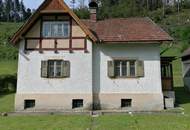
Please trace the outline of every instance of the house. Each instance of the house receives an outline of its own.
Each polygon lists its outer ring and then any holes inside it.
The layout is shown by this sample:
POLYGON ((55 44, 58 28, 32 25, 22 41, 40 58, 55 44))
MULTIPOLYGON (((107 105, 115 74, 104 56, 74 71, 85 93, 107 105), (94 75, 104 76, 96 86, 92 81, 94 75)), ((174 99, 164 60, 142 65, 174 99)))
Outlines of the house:
POLYGON ((182 59, 183 65, 182 63, 183 71, 183 78, 185 87, 190 91, 190 48, 185 51, 184 52, 182 55, 182 59))
POLYGON ((82 110, 97 110, 95 109, 110 110, 116 109, 118 110, 141 111, 158 111, 164 109, 164 94, 168 95, 168 93, 173 92, 172 88, 172 84, 166 86, 162 83, 161 68, 166 72, 166 67, 171 65, 167 58, 164 58, 163 63, 168 63, 161 66, 160 45, 165 44, 173 40, 169 35, 148 18, 121 18, 101 20, 97 20, 97 16, 96 11, 98 7, 97 3, 93 1, 89 3, 91 16, 89 20, 82 20, 77 17, 69 7, 65 4, 63 0, 45 0, 37 10, 21 28, 15 33, 11 39, 11 43, 19 48, 18 74, 17 91, 15 99, 15 105, 16 111, 59 111, 82 110))

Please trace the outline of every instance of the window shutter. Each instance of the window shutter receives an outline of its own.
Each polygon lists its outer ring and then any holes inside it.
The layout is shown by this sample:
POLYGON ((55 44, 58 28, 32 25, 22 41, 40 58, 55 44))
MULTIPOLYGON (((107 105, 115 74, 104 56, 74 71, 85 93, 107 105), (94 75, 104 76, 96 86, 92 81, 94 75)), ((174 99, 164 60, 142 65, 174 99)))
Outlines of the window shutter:
POLYGON ((68 61, 63 61, 62 64, 62 75, 60 76, 65 77, 70 77, 70 62, 68 61))
POLYGON ((48 61, 41 61, 41 77, 46 78, 48 77, 48 61))
POLYGON ((144 77, 144 61, 137 61, 137 77, 144 77))
POLYGON ((115 77, 115 72, 114 65, 114 61, 108 61, 108 77, 113 78, 115 77))

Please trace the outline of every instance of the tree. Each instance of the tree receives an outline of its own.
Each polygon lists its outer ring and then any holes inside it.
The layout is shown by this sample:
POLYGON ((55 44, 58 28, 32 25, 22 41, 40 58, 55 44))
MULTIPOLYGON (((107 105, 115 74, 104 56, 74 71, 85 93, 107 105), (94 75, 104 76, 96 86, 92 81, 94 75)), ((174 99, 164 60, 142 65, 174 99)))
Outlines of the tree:
POLYGON ((24 19, 27 20, 32 14, 32 12, 30 8, 27 8, 27 10, 25 14, 24 19))
POLYGON ((23 1, 24 0, 21 0, 20 5, 20 15, 23 17, 22 20, 25 20, 26 13, 25 8, 23 1))
POLYGON ((10 21, 10 14, 12 2, 12 0, 5 0, 5 8, 6 20, 9 21, 10 21))
POLYGON ((17 12, 21 11, 20 10, 20 4, 19 0, 14 0, 14 7, 17 12))
POLYGON ((87 7, 82 8, 74 9, 75 14, 81 19, 88 19, 90 15, 90 13, 87 7))
POLYGON ((0 19, 1 21, 3 17, 4 5, 3 7, 3 2, 4 1, 0 0, 0 19))

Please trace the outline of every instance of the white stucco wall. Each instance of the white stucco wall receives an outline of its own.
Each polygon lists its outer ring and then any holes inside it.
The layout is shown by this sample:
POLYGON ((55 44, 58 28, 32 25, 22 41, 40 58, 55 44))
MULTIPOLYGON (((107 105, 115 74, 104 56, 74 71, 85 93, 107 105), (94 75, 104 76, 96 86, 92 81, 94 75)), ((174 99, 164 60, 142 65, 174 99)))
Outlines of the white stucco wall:
POLYGON ((87 45, 89 53, 84 53, 84 51, 74 51, 73 53, 69 53, 69 51, 59 51, 59 53, 54 53, 54 51, 45 51, 41 54, 37 51, 33 51, 27 52, 27 54, 24 53, 24 41, 20 42, 18 69, 17 95, 18 94, 44 94, 51 93, 55 94, 64 93, 80 93, 91 94, 92 92, 92 46, 91 41, 87 40, 87 45), (41 78, 41 61, 43 60, 47 60, 49 59, 58 59, 69 60, 71 65, 71 73, 69 78, 61 79, 55 79, 41 78))
POLYGON ((19 57, 17 91, 15 103, 15 107, 17 111, 24 111, 24 99, 36 99, 36 105, 35 110, 41 110, 43 111, 47 109, 56 110, 58 109, 63 110, 68 110, 72 109, 72 99, 84 99, 84 109, 91 109, 92 104, 100 104, 102 109, 121 109, 121 99, 132 99, 132 107, 129 108, 130 111, 148 111, 163 110, 163 97, 161 83, 160 60, 160 52, 158 44, 106 44, 102 45, 92 44, 89 40, 87 43, 89 53, 84 53, 84 51, 74 51, 74 53, 70 53, 67 51, 61 51, 57 54, 52 51, 45 51, 41 54, 37 51, 32 51, 25 54, 24 51, 24 43, 23 40, 20 44, 19 57), (139 78, 110 79, 107 74, 107 61, 112 60, 113 56, 115 58, 133 58, 145 61, 144 62, 145 77, 139 78), (71 64, 71 73, 69 78, 61 79, 51 79, 41 78, 41 60, 58 59, 69 60, 71 64))
POLYGON ((141 44, 115 44, 94 45, 93 61, 94 69, 93 80, 94 92, 97 93, 133 93, 137 94, 150 93, 158 93, 162 94, 161 80, 160 61, 160 52, 159 45, 157 44, 145 44, 139 43, 141 44), (107 75, 107 61, 112 60, 113 56, 115 58, 136 58, 144 61, 144 66, 145 76, 142 78, 132 78, 110 79, 107 75))

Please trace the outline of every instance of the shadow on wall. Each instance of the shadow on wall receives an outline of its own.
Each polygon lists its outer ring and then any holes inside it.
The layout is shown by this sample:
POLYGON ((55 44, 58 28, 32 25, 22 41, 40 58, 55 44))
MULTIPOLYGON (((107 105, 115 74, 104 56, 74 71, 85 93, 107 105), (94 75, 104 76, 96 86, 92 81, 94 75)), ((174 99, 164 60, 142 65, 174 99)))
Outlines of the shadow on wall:
POLYGON ((178 105, 182 105, 185 104, 190 103, 190 92, 189 92, 184 88, 186 87, 175 87, 174 90, 175 88, 176 102, 178 105))
MULTIPOLYGON (((96 53, 98 52, 94 52, 93 55, 93 110, 101 110, 100 94, 100 77, 101 79, 100 70, 100 52, 96 53)), ((93 48, 96 48, 99 46, 93 45, 93 48)), ((97 49, 93 49, 95 50, 97 49)))
POLYGON ((11 93, 16 92, 17 78, 16 74, 12 75, 0 75, 0 93, 11 93))

